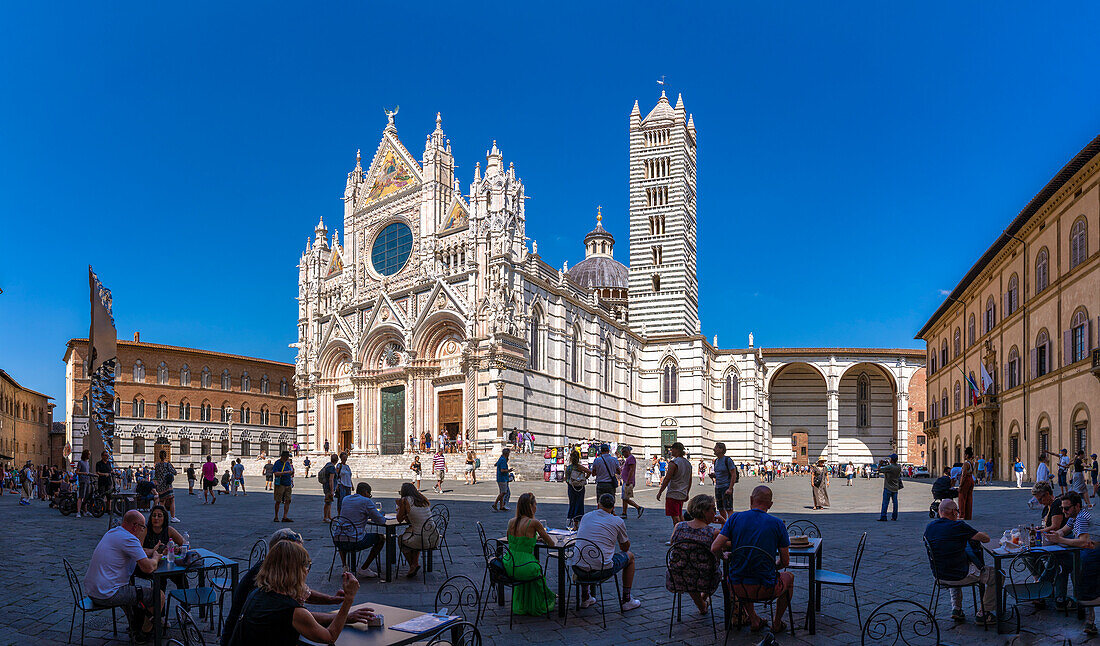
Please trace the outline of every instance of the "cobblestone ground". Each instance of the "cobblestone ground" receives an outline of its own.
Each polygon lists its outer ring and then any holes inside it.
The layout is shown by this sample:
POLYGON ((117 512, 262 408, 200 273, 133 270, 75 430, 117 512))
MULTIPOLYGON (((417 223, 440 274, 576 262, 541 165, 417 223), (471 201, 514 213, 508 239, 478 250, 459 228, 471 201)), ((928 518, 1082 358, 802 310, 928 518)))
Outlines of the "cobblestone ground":
MULTIPOLYGON (((858 575, 858 592, 864 619, 879 602, 902 597, 928 605, 930 588, 929 570, 920 536, 928 519, 929 483, 909 480, 901 494, 902 513, 900 522, 876 523, 882 480, 857 480, 852 488, 835 481, 830 490, 833 506, 825 511, 811 511, 808 480, 794 476, 774 483, 776 502, 773 512, 783 519, 809 518, 819 525, 824 537, 824 568, 848 572, 860 533, 870 532, 866 550, 858 575)), ((60 559, 69 558, 82 578, 92 550, 106 528, 107 519, 64 517, 40 502, 21 508, 15 495, 0 496, 0 576, 0 644, 55 644, 66 643, 72 603, 60 559)), ((714 643, 709 620, 698 618, 687 600, 682 622, 674 625, 672 640, 668 636, 672 597, 664 588, 665 545, 671 525, 654 498, 655 488, 643 487, 636 494, 649 511, 641 518, 626 521, 639 568, 633 592, 644 605, 622 616, 616 607, 608 608, 608 630, 601 629, 599 607, 569 613, 568 624, 537 617, 518 617, 510 631, 506 611, 492 604, 479 625, 489 644, 511 644, 523 640, 537 644, 714 643)), ((201 505, 201 496, 178 495, 177 513, 194 544, 246 562, 251 545, 280 525, 271 522, 272 504, 269 492, 253 490, 249 497, 221 497, 216 505, 201 505)), ((448 563, 449 574, 463 574, 480 583, 483 570, 474 520, 482 520, 491 536, 503 533, 507 516, 489 510, 496 488, 492 482, 473 486, 451 481, 442 496, 426 491, 432 501, 448 503, 453 518, 448 537, 455 563, 448 563)), ((331 592, 337 586, 326 579, 332 555, 327 525, 321 523, 321 495, 315 479, 300 479, 296 485, 291 515, 315 561, 309 580, 311 587, 331 592)), ((799 628, 795 637, 778 635, 780 644, 859 644, 859 628, 850 592, 825 588, 816 636, 799 628)), ((976 490, 974 526, 998 538, 1005 527, 1034 519, 1038 513, 1027 508, 1028 492, 1005 486, 988 486, 976 490)), ((425 586, 420 576, 410 581, 401 576, 392 584, 364 578, 357 600, 431 611, 435 592, 445 576, 438 565, 425 586)), ((1023 609, 1026 643, 1061 643, 1064 636, 1085 644, 1080 622, 1049 611, 1036 611, 1023 609)), ((955 625, 947 618, 949 602, 944 594, 937 612, 945 642, 968 645, 1018 643, 969 623, 955 625)), ((538 516, 561 528, 566 507, 565 484, 514 483, 512 505, 522 491, 533 491, 539 498, 538 516)), ((112 637, 109 612, 88 615, 86 644, 125 643, 112 637)), ((372 481, 376 497, 392 512, 398 481, 372 481)), ((807 597, 805 573, 796 573, 795 622, 802 624, 807 597)), ((743 510, 756 478, 745 478, 736 490, 736 507, 743 510)), ((756 644, 761 637, 744 630, 731 634, 729 643, 756 644)), ((589 487, 586 509, 591 509, 594 487, 589 487)))

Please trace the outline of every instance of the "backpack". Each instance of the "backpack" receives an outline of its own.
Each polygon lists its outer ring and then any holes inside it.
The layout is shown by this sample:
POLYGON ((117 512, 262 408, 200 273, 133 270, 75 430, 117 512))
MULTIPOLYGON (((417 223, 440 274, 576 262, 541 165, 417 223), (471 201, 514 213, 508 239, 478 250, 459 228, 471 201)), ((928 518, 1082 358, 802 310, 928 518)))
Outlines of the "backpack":
POLYGON ((324 485, 328 483, 328 476, 331 471, 330 467, 331 463, 320 470, 317 475, 317 479, 320 484, 324 485))
POLYGON ((480 458, 475 458, 474 468, 477 469, 481 467, 481 462, 480 458))

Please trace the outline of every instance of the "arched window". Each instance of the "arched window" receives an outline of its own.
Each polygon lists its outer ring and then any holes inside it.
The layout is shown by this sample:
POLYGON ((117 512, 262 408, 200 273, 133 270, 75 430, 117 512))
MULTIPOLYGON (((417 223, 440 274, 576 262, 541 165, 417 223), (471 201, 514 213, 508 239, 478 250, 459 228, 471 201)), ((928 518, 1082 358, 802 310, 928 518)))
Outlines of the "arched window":
POLYGON ((241 392, 249 392, 251 388, 251 382, 250 377, 247 371, 242 373, 241 380, 241 392))
POLYGON ((629 399, 633 400, 635 396, 635 382, 637 371, 637 359, 635 354, 631 353, 628 377, 627 375, 629 399))
POLYGON ((959 328, 955 328, 953 340, 953 345, 954 357, 958 357, 961 353, 961 331, 959 328))
MULTIPOLYGON (((86 394, 82 396, 81 411, 83 415, 90 415, 89 400, 89 396, 86 394)), ((22 417, 25 418, 27 417, 27 408, 25 404, 22 406, 23 413, 22 417)))
POLYGON ((139 418, 145 418, 145 413, 144 406, 145 404, 143 399, 139 397, 135 397, 132 402, 132 416, 139 418))
POLYGON ((162 397, 163 398, 158 399, 157 408, 156 419, 168 419, 168 403, 166 399, 162 397))
POLYGON ((266 405, 261 407, 260 414, 260 425, 269 425, 269 411, 266 405))
POLYGON ((948 348, 948 343, 946 339, 943 339, 941 346, 941 367, 946 367, 949 361, 948 348))
POLYGON ((929 415, 929 418, 933 420, 938 418, 937 411, 938 406, 934 395, 931 399, 929 415))
POLYGON ((183 420, 190 420, 190 403, 184 400, 181 400, 178 406, 178 419, 183 420))
POLYGON ((211 406, 209 402, 205 401, 200 405, 200 420, 206 422, 211 421, 211 406))
POLYGON ((529 340, 530 353, 529 362, 529 367, 534 370, 539 370, 541 365, 540 358, 540 349, 541 315, 536 308, 532 313, 530 327, 529 331, 530 335, 529 340))
POLYGON ((240 422, 246 424, 250 423, 250 408, 248 404, 242 404, 240 412, 240 422))
POLYGON ((279 389, 279 394, 282 396, 288 396, 288 382, 285 377, 281 379, 279 389))
POLYGON ((656 292, 660 292, 661 287, 660 286, 660 275, 655 273, 652 277, 652 291, 656 293, 656 292))
POLYGON ((962 407, 961 402, 961 383, 957 380, 954 385, 953 397, 954 405, 954 410, 957 411, 961 410, 962 407))
POLYGON ((230 421, 229 407, 228 402, 224 402, 220 409, 221 411, 221 422, 225 423, 230 421))
POLYGON ((203 388, 210 388, 211 383, 211 379, 210 370, 204 366, 201 373, 200 382, 200 386, 203 388))
POLYGON ((1020 384, 1020 361, 1019 352, 1016 346, 1013 346, 1008 353, 1008 359, 1005 365, 1005 380, 1006 388, 1014 388, 1020 384))
POLYGON ((947 415, 949 410, 948 407, 948 393, 946 388, 942 389, 940 405, 941 415, 947 415))
POLYGON ((604 357, 604 392, 609 394, 612 393, 614 381, 614 359, 611 344, 609 340, 605 342, 604 357))
POLYGON ((139 359, 134 362, 132 373, 133 381, 139 383, 143 383, 145 379, 145 368, 142 360, 139 359))
POLYGON ((1042 330, 1037 334, 1035 347, 1032 351, 1032 373, 1033 377, 1041 377, 1049 372, 1051 365, 1050 360, 1051 354, 1050 349, 1049 336, 1046 330, 1042 330))
POLYGON ((1036 257, 1035 280, 1035 290, 1038 294, 1047 287, 1049 282, 1049 255, 1047 249, 1043 248, 1038 253, 1036 257))
POLYGON ((662 366, 661 385, 661 399, 662 403, 677 403, 678 399, 678 367, 674 361, 670 360, 662 366))
POLYGON ((1086 358, 1091 345, 1091 337, 1090 322, 1086 312, 1080 308, 1074 315, 1071 322, 1071 329, 1067 334, 1067 338, 1069 342, 1069 363, 1080 361, 1086 358))
POLYGON ((1016 274, 1012 274, 1009 279, 1008 285, 1008 289, 1005 296, 1005 308, 1004 315, 1008 316, 1015 312, 1019 304, 1019 293, 1018 278, 1016 274))
POLYGON ((1084 217, 1080 217, 1074 224, 1071 230, 1070 237, 1070 267, 1071 269, 1084 262, 1087 256, 1087 223, 1084 217))
POLYGON ((261 376, 260 387, 260 392, 263 394, 269 394, 269 377, 265 374, 261 376))
POLYGON ((190 386, 190 370, 188 365, 184 364, 180 370, 180 386, 190 386))
POLYGON ((279 420, 279 425, 283 427, 289 426, 289 421, 287 408, 283 407, 280 411, 279 420))
POLYGON ((581 362, 582 358, 581 343, 579 330, 574 329, 571 340, 570 379, 575 383, 579 383, 583 375, 581 362))
POLYGON ((230 373, 228 369, 224 369, 221 376, 221 389, 226 391, 230 390, 231 386, 231 380, 230 373))
POLYGON ((973 346, 976 340, 976 327, 975 318, 974 314, 971 314, 968 320, 967 347, 973 346))
MULTIPOLYGON (((871 386, 869 378, 866 373, 861 373, 857 379, 857 428, 870 428, 871 398, 871 386)), ((943 345, 946 353, 946 340, 943 345)))
POLYGON ((162 361, 158 366, 157 375, 157 383, 161 385, 166 385, 169 381, 169 377, 168 368, 166 363, 162 361))
POLYGON ((995 299, 991 295, 987 301, 984 316, 984 323, 983 334, 988 333, 992 330, 996 323, 995 299))
POLYGON ((725 377, 723 388, 723 399, 724 409, 728 411, 738 410, 740 397, 739 392, 739 378, 735 370, 730 370, 725 377))
POLYGON ((114 401, 114 411, 115 415, 119 417, 122 415, 121 408, 121 401, 119 397, 116 397, 114 401))

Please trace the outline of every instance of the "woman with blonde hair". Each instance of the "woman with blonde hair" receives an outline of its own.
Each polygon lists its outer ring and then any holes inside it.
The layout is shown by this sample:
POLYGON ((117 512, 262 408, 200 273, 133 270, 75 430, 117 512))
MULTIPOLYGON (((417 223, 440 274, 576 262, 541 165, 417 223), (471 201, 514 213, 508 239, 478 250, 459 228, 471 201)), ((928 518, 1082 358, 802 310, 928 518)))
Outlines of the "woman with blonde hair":
MULTIPOLYGON (((666 572, 666 589, 675 592, 687 592, 695 603, 701 615, 709 611, 710 597, 720 584, 720 572, 717 567, 705 567, 706 563, 692 561, 676 562, 666 572)), ((669 542, 672 545, 687 541, 694 542, 709 548, 718 533, 718 529, 712 525, 717 517, 715 498, 706 494, 698 494, 689 500, 686 507, 687 514, 692 519, 676 523, 669 542)))
POLYGON ((283 540, 273 546, 264 560, 256 579, 257 588, 249 594, 229 642, 229 646, 297 646, 300 637, 320 643, 335 643, 344 627, 359 587, 359 581, 352 573, 343 573, 343 597, 341 607, 324 627, 313 614, 302 605, 311 593, 305 582, 312 562, 304 546, 296 541, 283 540))
POLYGON ((413 578, 420 570, 419 557, 421 550, 438 548, 440 536, 432 518, 428 499, 411 483, 404 483, 399 490, 400 497, 397 501, 397 521, 408 522, 409 526, 399 538, 399 545, 403 555, 409 566, 406 577, 413 578))

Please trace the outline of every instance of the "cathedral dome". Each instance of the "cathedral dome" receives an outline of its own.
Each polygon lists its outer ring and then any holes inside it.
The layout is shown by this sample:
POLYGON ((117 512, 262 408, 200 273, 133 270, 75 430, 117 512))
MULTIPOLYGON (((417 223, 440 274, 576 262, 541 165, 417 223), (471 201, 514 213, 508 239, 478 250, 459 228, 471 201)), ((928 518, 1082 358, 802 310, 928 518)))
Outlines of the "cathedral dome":
POLYGON ((584 237, 587 258, 568 270, 568 276, 575 282, 589 290, 610 288, 615 289, 628 289, 628 268, 613 258, 614 237, 602 227, 602 209, 598 211, 596 227, 584 237))

